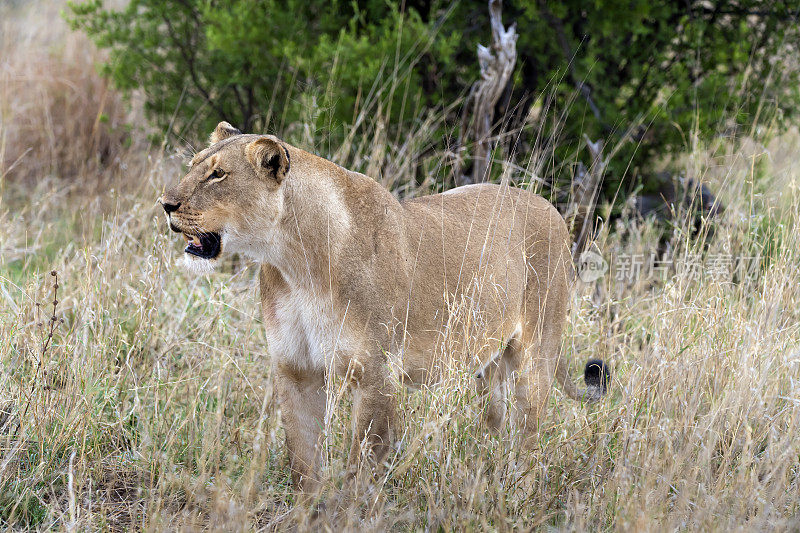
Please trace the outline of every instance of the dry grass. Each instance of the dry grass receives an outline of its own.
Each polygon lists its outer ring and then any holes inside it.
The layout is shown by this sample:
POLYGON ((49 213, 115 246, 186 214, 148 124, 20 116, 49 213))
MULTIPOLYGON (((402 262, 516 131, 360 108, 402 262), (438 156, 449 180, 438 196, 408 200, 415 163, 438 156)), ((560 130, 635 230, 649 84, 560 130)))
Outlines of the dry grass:
MULTIPOLYGON (((8 17, 3 24, 2 85, 3 193, 0 218, 0 525, 34 529, 277 529, 312 526, 310 511, 295 507, 257 302, 254 265, 232 266, 208 278, 193 278, 175 267, 180 250, 166 230, 154 200, 180 173, 178 158, 137 145, 120 149, 114 121, 124 116, 118 100, 93 73, 94 53, 77 37, 64 33, 52 13, 8 17), (74 183, 100 174, 103 187, 94 193, 74 183), (111 117, 108 129, 94 127, 103 112, 111 117), (31 38, 47 24, 49 40, 31 38)), ((438 387, 401 393, 404 432, 385 478, 346 491, 341 488, 349 434, 347 395, 337 394, 326 423, 325 511, 314 525, 337 529, 524 529, 536 527, 577 530, 797 530, 800 526, 800 398, 798 190, 800 136, 790 132, 766 147, 750 142, 741 150, 696 150, 686 156, 686 170, 708 181, 727 205, 712 239, 693 238, 686 225, 675 226, 670 253, 680 271, 697 259, 704 267, 681 275, 673 268, 617 281, 620 262, 634 254, 651 255, 660 237, 651 224, 624 219, 598 243, 612 270, 599 283, 577 287, 565 340, 565 356, 574 362, 600 356, 613 364, 615 379, 610 397, 594 407, 579 406, 554 390, 535 450, 523 454, 513 441, 488 435, 478 422, 480 409, 470 373, 448 366, 438 387), (718 257, 731 257, 732 268, 755 266, 749 271, 709 276, 718 257)), ((415 145, 357 143, 334 155, 341 161, 364 166, 377 157, 402 174, 427 165, 423 121, 415 145)), ((381 131, 379 118, 363 127, 381 131)))
POLYGON ((95 71, 99 56, 86 38, 78 34, 66 34, 59 16, 59 2, 38 2, 33 7, 20 13, 10 7, 0 8, 7 13, 0 25, 0 38, 3 54, 0 64, 0 84, 3 96, 0 100, 0 115, 3 127, 0 137, 0 163, 7 178, 35 182, 50 177, 77 182, 88 179, 92 187, 109 175, 108 170, 118 166, 133 140, 126 124, 131 115, 126 112, 120 98, 95 71))

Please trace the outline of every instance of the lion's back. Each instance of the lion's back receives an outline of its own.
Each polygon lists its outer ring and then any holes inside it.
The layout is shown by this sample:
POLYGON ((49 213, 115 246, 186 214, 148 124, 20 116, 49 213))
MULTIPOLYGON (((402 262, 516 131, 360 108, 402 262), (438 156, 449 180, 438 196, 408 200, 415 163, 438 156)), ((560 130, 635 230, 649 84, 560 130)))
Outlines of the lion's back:
POLYGON ((538 195, 522 189, 494 184, 475 184, 461 187, 439 194, 403 201, 406 246, 417 267, 426 271, 426 279, 418 279, 418 283, 429 284, 437 280, 432 292, 439 292, 441 282, 450 289, 457 286, 462 288, 474 278, 491 279, 508 289, 510 294, 522 291, 530 267, 550 269, 552 256, 563 257, 569 250, 569 234, 563 218, 550 202, 538 195))
POLYGON ((475 232, 504 230, 514 232, 524 232, 526 239, 533 238, 540 242, 544 236, 551 242, 567 240, 569 236, 565 221, 555 207, 547 200, 539 195, 527 190, 509 186, 486 183, 461 186, 442 193, 405 200, 401 204, 408 214, 412 224, 419 222, 436 227, 441 223, 445 232, 451 235, 465 229, 475 232))

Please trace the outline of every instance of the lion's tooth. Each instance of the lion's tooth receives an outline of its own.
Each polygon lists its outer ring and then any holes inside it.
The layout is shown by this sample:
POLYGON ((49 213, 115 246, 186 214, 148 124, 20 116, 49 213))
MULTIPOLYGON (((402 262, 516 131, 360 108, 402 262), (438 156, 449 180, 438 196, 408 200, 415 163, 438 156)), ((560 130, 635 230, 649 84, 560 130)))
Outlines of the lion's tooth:
POLYGON ((184 234, 182 234, 183 237, 188 244, 191 240, 188 235, 184 234))

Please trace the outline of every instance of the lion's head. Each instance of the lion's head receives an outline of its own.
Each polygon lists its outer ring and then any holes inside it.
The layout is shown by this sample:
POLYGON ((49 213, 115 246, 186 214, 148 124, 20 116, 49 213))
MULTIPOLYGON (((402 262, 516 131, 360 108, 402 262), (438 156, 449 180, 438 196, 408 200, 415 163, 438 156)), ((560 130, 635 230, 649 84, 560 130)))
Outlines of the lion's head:
POLYGON ((166 191, 160 201, 166 213, 170 230, 183 234, 187 244, 185 251, 185 265, 196 271, 206 271, 213 267, 223 250, 259 256, 270 240, 269 223, 276 224, 283 212, 283 182, 290 169, 289 150, 275 137, 263 135, 245 135, 226 122, 221 122, 212 134, 209 147, 195 155, 191 161, 189 171, 176 186, 166 191))

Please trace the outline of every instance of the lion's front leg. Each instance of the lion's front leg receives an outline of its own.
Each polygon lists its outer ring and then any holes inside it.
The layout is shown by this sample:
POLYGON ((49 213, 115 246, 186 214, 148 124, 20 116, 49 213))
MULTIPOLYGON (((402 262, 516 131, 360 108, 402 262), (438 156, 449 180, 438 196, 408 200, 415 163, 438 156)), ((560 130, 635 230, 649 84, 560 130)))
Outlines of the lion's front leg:
POLYGON ((360 368, 353 372, 354 388, 353 418, 354 434, 349 456, 349 466, 352 472, 358 472, 366 460, 371 467, 380 465, 391 448, 396 414, 396 385, 392 379, 383 353, 370 356, 372 360, 356 365, 360 368))
POLYGON ((324 388, 324 371, 315 372, 306 370, 301 371, 288 364, 282 363, 277 365, 276 372, 278 397, 289 456, 293 482, 296 487, 306 493, 313 493, 319 486, 319 465, 321 452, 320 445, 321 429, 324 422, 326 399, 324 388))

